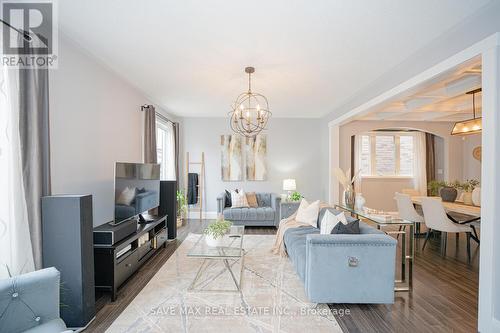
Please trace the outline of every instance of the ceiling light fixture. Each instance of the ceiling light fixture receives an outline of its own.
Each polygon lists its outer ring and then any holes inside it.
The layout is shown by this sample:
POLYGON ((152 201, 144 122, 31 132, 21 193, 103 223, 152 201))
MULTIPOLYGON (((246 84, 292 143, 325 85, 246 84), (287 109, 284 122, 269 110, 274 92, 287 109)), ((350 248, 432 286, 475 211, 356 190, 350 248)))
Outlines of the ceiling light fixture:
POLYGON ((271 115, 267 98, 261 94, 252 92, 251 87, 251 76, 255 71, 254 67, 246 67, 245 71, 248 75, 248 91, 239 95, 232 106, 232 111, 229 112, 231 129, 235 132, 246 137, 254 137, 266 128, 267 123, 271 115))
POLYGON ((482 131, 482 117, 476 117, 475 102, 475 94, 480 92, 483 90, 480 88, 473 90, 466 93, 468 94, 472 94, 473 100, 473 118, 465 121, 456 122, 452 130, 451 135, 462 135, 478 133, 482 131))

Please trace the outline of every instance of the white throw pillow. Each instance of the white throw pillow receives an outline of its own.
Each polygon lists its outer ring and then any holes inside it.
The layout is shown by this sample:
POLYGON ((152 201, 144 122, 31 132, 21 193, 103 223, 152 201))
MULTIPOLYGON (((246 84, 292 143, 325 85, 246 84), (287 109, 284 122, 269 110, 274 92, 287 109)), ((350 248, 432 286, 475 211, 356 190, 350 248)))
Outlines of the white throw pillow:
POLYGON ((239 190, 238 193, 235 191, 231 191, 231 196, 232 206, 230 207, 236 208, 249 207, 245 192, 243 190, 239 190))
POLYGON ((299 206, 295 220, 298 222, 305 223, 309 224, 314 227, 317 227, 317 217, 318 219, 320 201, 318 200, 310 204, 303 198, 299 206))
POLYGON ((344 211, 337 215, 334 215, 330 210, 326 210, 326 211, 321 221, 320 228, 320 234, 331 234, 332 229, 339 223, 337 222, 341 222, 345 225, 347 224, 347 220, 345 216, 344 211))
POLYGON ((136 188, 134 187, 129 187, 127 186, 120 194, 118 198, 116 203, 118 204, 130 206, 135 197, 136 193, 136 188))

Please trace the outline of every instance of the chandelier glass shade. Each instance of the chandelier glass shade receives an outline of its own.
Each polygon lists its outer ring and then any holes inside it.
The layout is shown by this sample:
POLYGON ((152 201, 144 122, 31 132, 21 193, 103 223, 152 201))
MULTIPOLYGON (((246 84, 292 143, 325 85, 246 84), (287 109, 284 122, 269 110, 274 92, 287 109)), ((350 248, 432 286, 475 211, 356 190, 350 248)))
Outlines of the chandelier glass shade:
POLYGON ((472 94, 473 100, 473 118, 463 121, 456 122, 452 130, 451 135, 462 135, 478 133, 482 132, 482 118, 476 116, 475 94, 480 92, 483 90, 480 88, 466 93, 468 94, 472 94))
POLYGON ((235 132, 246 137, 253 137, 260 133, 262 130, 266 129, 267 123, 271 115, 267 98, 263 95, 258 93, 252 92, 251 87, 251 74, 255 72, 254 67, 248 67, 244 69, 248 76, 248 91, 239 95, 232 106, 232 111, 229 112, 230 122, 231 129, 235 132))

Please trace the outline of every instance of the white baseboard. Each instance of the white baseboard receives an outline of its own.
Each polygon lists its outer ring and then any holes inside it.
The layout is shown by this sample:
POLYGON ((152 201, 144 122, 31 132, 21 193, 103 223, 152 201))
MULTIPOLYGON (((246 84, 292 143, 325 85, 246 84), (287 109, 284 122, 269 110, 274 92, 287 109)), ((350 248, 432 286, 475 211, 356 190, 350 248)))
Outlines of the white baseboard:
MULTIPOLYGON (((216 219, 217 217, 217 213, 216 211, 212 211, 210 212, 203 212, 202 217, 203 215, 203 219, 216 219)), ((190 211, 188 214, 188 218, 191 219, 199 219, 200 215, 199 211, 190 211)))

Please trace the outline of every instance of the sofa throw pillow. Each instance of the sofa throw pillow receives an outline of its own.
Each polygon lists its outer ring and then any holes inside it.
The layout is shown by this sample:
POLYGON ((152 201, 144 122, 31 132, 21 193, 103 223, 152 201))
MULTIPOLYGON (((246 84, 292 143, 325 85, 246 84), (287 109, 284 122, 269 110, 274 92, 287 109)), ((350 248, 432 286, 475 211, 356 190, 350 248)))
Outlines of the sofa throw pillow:
POLYGON ((239 192, 233 191, 231 192, 231 196, 232 206, 230 207, 236 208, 249 207, 246 197, 246 195, 244 191, 242 190, 237 191, 239 192))
POLYGON ((256 208, 258 207, 257 198, 255 192, 250 192, 246 193, 246 196, 249 207, 256 208))
POLYGON ((122 205, 130 206, 134 199, 135 199, 136 193, 136 188, 134 187, 129 187, 127 186, 120 194, 117 199, 115 203, 122 205))
POLYGON ((360 234, 359 223, 359 219, 354 221, 347 224, 343 224, 342 222, 338 222, 336 226, 333 229, 331 233, 334 234, 360 234))
POLYGON ((320 200, 315 201, 310 204, 304 199, 302 199, 297 212, 295 219, 297 222, 309 224, 314 227, 317 227, 317 217, 318 219, 320 200))
POLYGON ((331 234, 333 229, 336 225, 336 224, 340 222, 345 225, 347 225, 347 220, 343 212, 337 215, 333 214, 330 210, 326 210, 326 211, 320 223, 320 234, 331 234))
POLYGON ((227 208, 232 206, 231 197, 231 192, 230 192, 227 190, 225 190, 225 197, 224 204, 224 208, 227 208))

